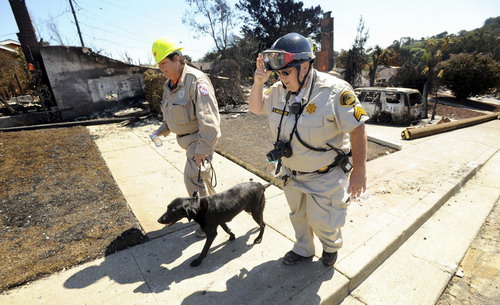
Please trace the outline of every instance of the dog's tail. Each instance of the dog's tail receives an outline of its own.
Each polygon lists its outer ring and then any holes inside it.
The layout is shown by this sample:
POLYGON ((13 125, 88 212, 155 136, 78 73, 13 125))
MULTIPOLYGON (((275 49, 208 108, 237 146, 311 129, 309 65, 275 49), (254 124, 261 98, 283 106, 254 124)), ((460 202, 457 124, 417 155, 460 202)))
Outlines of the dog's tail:
POLYGON ((264 189, 267 189, 269 186, 274 185, 272 183, 268 183, 263 185, 264 189))

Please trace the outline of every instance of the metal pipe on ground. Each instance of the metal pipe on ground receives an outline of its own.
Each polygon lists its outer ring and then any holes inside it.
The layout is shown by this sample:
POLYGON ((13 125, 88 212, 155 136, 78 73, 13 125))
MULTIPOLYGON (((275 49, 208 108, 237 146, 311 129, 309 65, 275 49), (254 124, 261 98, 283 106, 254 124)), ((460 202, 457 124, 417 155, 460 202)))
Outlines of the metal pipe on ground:
POLYGON ((500 118, 500 112, 496 112, 498 113, 489 114, 467 119, 460 120, 436 125, 428 126, 420 128, 408 128, 401 133, 402 139, 406 140, 410 140, 436 134, 461 128, 482 123, 492 120, 500 118))
POLYGON ((28 130, 32 130, 52 128, 60 128, 78 126, 82 126, 97 125, 115 123, 122 123, 123 125, 140 120, 142 118, 138 116, 128 116, 130 117, 110 118, 105 118, 89 120, 81 121, 62 122, 58 123, 44 124, 33 125, 12 127, 0 128, 0 132, 8 132, 28 130))

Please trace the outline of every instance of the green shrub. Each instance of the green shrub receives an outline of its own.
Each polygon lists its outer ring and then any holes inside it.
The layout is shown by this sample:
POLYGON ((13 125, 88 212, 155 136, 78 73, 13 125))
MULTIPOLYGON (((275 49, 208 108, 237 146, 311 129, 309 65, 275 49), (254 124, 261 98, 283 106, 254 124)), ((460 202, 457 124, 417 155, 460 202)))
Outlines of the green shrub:
POLYGON ((163 97, 163 91, 166 80, 163 74, 159 70, 153 69, 149 69, 144 73, 145 87, 145 92, 146 98, 150 106, 151 112, 156 113, 162 113, 160 108, 163 97))
POLYGON ((444 71, 443 80, 444 85, 453 92, 457 99, 463 99, 468 97, 486 93, 497 85, 500 80, 500 64, 493 59, 491 55, 485 55, 478 53, 464 53, 460 54, 452 55, 450 59, 440 64, 444 71))

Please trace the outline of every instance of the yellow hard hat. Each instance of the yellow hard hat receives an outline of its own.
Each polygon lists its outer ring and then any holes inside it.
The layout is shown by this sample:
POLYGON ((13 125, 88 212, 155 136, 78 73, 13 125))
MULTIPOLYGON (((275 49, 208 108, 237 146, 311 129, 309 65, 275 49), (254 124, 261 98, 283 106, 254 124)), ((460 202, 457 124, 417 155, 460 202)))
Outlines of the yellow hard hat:
POLYGON ((183 50, 184 48, 181 47, 171 40, 166 38, 160 38, 154 41, 152 48, 152 52, 155 59, 156 64, 157 64, 162 60, 169 55, 174 52, 183 50))

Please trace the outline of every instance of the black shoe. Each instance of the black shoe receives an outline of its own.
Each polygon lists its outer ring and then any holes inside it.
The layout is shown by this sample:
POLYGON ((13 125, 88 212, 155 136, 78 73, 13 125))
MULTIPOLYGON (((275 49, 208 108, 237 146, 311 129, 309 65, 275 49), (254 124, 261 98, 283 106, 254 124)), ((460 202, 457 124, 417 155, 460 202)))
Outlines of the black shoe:
POLYGON ((304 260, 311 258, 312 257, 305 257, 297 254, 292 251, 288 251, 283 258, 283 264, 290 266, 295 265, 303 261, 304 260))
POLYGON ((330 253, 323 251, 322 256, 322 264, 328 267, 333 267, 333 266, 337 259, 337 251, 332 253, 330 253))

